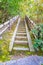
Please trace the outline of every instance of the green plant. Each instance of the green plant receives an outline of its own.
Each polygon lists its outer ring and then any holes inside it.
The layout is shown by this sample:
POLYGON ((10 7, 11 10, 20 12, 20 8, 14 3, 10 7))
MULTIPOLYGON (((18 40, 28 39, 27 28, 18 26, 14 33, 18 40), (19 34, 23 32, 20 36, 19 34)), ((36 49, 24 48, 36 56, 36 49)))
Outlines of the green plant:
POLYGON ((0 40, 0 61, 5 61, 10 60, 8 49, 8 43, 4 40, 0 40))
POLYGON ((41 65, 43 65, 42 63, 41 65))
POLYGON ((27 15, 33 20, 38 22, 43 20, 43 2, 40 3, 40 0, 39 1, 38 3, 38 0, 36 2, 33 0, 0 0, 0 23, 2 23, 14 16, 19 14, 20 15, 23 17, 26 15, 27 15))
POLYGON ((33 40, 34 42, 33 47, 36 49, 34 50, 41 51, 39 50, 43 51, 43 24, 41 24, 37 26, 37 30, 36 28, 31 31, 33 33, 35 33, 33 34, 37 37, 33 40))
POLYGON ((35 39, 34 42, 33 46, 36 50, 40 50, 43 51, 43 41, 38 39, 35 39))

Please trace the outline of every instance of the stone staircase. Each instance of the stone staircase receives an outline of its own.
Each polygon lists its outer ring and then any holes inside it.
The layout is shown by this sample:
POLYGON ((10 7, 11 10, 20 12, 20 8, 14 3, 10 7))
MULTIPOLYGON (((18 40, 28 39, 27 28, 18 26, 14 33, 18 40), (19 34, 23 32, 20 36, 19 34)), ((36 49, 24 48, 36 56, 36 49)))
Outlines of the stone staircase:
POLYGON ((21 21, 21 17, 20 19, 19 17, 18 22, 17 24, 14 32, 9 46, 9 51, 15 50, 20 51, 18 50, 27 51, 25 50, 30 51, 34 51, 34 50, 31 39, 28 29, 27 25, 25 20, 21 21))
POLYGON ((29 50, 28 45, 27 35, 25 25, 24 21, 21 21, 18 27, 18 28, 15 39, 14 43, 13 50, 20 50, 24 51, 29 50))

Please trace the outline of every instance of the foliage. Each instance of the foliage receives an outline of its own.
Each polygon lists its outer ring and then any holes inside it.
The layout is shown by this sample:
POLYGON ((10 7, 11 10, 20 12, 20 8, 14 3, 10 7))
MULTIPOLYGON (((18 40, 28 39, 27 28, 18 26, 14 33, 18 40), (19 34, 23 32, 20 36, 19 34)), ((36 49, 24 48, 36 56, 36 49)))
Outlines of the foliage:
POLYGON ((9 55, 8 49, 8 45, 6 41, 5 43, 5 40, 0 40, 0 61, 5 61, 10 60, 9 55))
POLYGON ((43 65, 42 63, 41 65, 43 65))
POLYGON ((34 33, 37 38, 37 39, 34 40, 34 44, 33 45, 36 50, 40 50, 43 51, 43 24, 40 24, 37 29, 33 29, 32 32, 33 33, 34 33))
MULTIPOLYGON (((35 21, 39 22, 40 20, 40 22, 43 21, 43 0, 0 0, 0 23, 3 23, 12 17, 19 14, 22 18, 23 17, 26 15, 28 16, 35 21)), ((8 58, 9 55, 8 48, 8 43, 4 41, 6 40, 0 40, 0 60, 4 61, 9 60, 9 56, 8 58)), ((39 48, 39 45, 41 49, 43 52, 43 45, 41 45, 43 42, 42 43, 43 37, 43 24, 40 24, 41 30, 41 31, 38 36, 38 32, 39 32, 37 29, 33 29, 32 32, 34 32, 35 36, 36 34, 37 39, 34 40, 34 48, 37 48, 35 49, 39 48), (41 38, 38 39, 39 36, 41 38)))
POLYGON ((20 16, 25 17, 23 16, 27 15, 32 19, 35 21, 36 19, 37 23, 39 21, 43 21, 43 13, 42 15, 43 11, 43 1, 41 0, 35 0, 37 1, 31 0, 0 0, 0 24, 2 21, 2 23, 9 19, 11 17, 19 14, 20 16))
POLYGON ((35 50, 40 51, 40 50, 43 51, 43 41, 38 39, 35 39, 34 41, 34 45, 33 45, 35 49, 35 50))

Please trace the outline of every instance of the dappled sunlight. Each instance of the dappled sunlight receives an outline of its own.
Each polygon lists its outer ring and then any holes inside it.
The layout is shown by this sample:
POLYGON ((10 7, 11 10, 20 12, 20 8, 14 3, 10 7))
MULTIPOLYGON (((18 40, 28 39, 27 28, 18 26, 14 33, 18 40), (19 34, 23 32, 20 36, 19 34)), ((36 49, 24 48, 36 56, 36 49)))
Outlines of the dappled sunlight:
POLYGON ((41 57, 39 56, 43 56, 43 0, 0 0, 0 62, 4 62, 12 60, 17 60, 21 58, 27 57, 27 59, 29 55, 30 61, 32 59, 34 61, 33 59, 37 58, 36 59, 35 62, 38 62, 36 60, 37 60, 41 57))

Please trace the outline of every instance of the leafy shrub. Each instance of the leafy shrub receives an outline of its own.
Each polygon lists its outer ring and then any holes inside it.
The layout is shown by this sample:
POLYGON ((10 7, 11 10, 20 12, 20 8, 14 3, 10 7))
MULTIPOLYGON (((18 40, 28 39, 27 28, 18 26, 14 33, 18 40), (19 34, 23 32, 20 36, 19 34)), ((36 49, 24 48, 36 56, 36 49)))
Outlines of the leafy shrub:
POLYGON ((43 24, 41 24, 37 26, 37 30, 36 28, 32 30, 32 34, 33 32, 36 37, 34 40, 33 48, 34 46, 35 50, 39 51, 37 50, 39 50, 43 51, 43 24))
POLYGON ((34 45, 34 47, 38 52, 39 50, 43 51, 43 41, 38 39, 35 39, 34 42, 33 47, 34 45))

